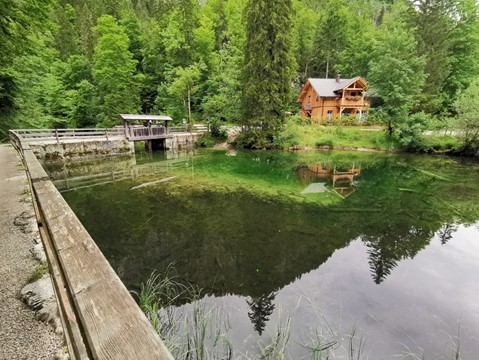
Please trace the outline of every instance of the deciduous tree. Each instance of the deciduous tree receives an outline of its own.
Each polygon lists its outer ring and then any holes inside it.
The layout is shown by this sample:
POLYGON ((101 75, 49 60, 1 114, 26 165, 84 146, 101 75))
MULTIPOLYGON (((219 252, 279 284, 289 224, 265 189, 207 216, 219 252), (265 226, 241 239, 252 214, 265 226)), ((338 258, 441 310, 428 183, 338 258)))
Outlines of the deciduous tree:
POLYGON ((136 62, 133 58, 133 54, 129 50, 129 41, 128 37, 124 31, 119 25, 116 19, 109 15, 104 15, 98 19, 97 25, 93 28, 98 37, 98 41, 95 48, 93 72, 93 76, 99 97, 99 110, 98 119, 102 126, 110 126, 114 124, 119 113, 136 113, 139 109, 139 87, 141 79, 137 76, 135 76, 136 62))
POLYGON ((399 4, 393 13, 386 16, 376 43, 374 47, 374 54, 370 64, 369 81, 372 93, 376 93, 383 101, 381 108, 385 115, 389 133, 392 134, 395 125, 406 117, 417 102, 425 77, 423 69, 424 65, 424 59, 417 55, 417 43, 412 33, 407 27, 403 17, 405 9, 399 4))
POLYGON ((466 152, 477 152, 479 149, 479 78, 476 78, 466 90, 461 93, 455 103, 455 108, 458 115, 458 131, 460 132, 463 142, 463 150, 466 152))

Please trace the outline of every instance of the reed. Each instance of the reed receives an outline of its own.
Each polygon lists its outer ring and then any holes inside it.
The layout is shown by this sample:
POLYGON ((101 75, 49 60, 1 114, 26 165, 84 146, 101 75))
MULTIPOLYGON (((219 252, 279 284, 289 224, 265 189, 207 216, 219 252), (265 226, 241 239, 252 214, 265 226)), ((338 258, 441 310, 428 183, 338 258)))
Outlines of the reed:
MULTIPOLYGON (((283 317, 281 310, 278 311, 277 326, 267 343, 259 342, 254 354, 243 354, 236 352, 227 334, 230 329, 229 316, 216 306, 208 304, 206 300, 201 298, 202 290, 179 278, 171 264, 164 274, 154 272, 150 277, 141 287, 139 292, 131 292, 137 297, 139 305, 163 340, 176 360, 230 360, 234 359, 249 360, 298 360, 291 353, 291 348, 298 345, 307 350, 305 356, 300 359, 327 360, 339 359, 358 360, 368 359, 368 355, 364 352, 366 340, 356 325, 346 334, 334 330, 325 319, 322 323, 310 336, 307 340, 291 341, 292 320, 290 316, 283 317)), ((452 352, 449 358, 453 360, 461 360, 460 347, 460 333, 458 329, 457 336, 450 336, 450 347, 452 352)), ((405 346, 406 351, 399 355, 394 355, 400 358, 421 360, 425 358, 424 354, 418 354, 405 346)))

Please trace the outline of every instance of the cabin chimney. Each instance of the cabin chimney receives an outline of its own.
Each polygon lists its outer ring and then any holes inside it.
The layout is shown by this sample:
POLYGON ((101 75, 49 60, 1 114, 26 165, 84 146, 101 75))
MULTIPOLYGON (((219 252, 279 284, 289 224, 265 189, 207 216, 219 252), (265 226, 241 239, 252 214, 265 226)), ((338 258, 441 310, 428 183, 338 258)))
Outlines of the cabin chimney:
POLYGON ((336 76, 336 82, 339 83, 340 83, 341 77, 341 73, 337 73, 336 76))

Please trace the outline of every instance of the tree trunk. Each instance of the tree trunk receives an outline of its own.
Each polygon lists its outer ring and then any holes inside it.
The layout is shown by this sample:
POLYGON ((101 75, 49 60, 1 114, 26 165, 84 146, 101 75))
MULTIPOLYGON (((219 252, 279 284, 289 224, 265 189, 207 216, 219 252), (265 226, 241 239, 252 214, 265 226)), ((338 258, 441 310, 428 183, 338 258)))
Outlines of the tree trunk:
POLYGON ((390 120, 388 120, 388 134, 391 136, 393 134, 393 130, 392 121, 390 120))
POLYGON ((188 126, 191 131, 191 120, 192 122, 191 115, 191 100, 190 87, 188 87, 188 126))

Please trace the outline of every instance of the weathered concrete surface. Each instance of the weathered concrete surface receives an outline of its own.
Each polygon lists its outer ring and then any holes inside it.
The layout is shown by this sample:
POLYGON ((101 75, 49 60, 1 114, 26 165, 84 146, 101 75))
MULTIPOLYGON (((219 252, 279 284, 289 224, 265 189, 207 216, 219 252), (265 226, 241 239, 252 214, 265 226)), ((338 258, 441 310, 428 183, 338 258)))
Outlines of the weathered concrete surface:
POLYGON ((76 139, 62 140, 59 144, 55 141, 29 142, 30 146, 34 154, 38 159, 55 160, 106 156, 127 155, 134 154, 134 148, 133 143, 126 140, 113 138, 109 140, 87 139, 76 139))
POLYGON ((34 312, 29 309, 18 298, 19 293, 38 264, 30 252, 34 245, 34 239, 38 236, 36 232, 35 219, 26 181, 26 176, 17 153, 10 145, 0 145, 0 282, 0 359, 52 359, 62 347, 62 337, 54 333, 50 326, 36 320, 34 312))
POLYGON ((171 139, 166 139, 166 147, 171 150, 180 150, 185 149, 194 148, 197 140, 201 137, 202 134, 198 133, 177 133, 179 134, 174 134, 175 136, 171 139))

